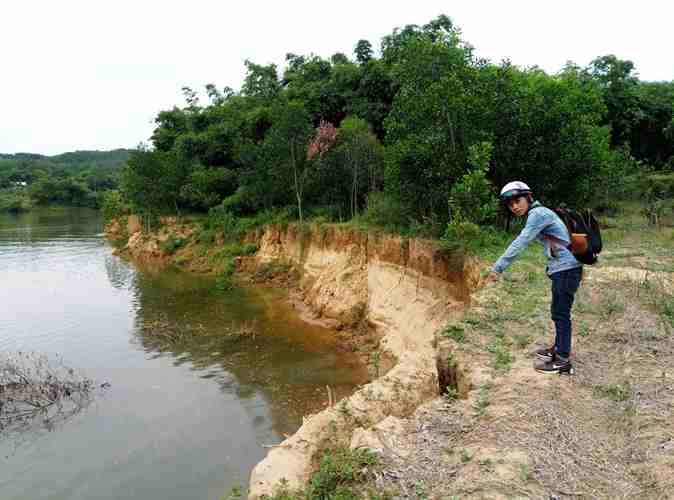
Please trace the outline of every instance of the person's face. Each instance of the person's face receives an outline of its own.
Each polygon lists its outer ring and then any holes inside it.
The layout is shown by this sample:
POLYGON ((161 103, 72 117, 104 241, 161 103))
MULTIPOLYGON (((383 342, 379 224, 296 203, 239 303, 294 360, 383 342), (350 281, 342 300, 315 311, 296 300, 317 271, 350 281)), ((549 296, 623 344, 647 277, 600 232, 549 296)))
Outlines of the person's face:
POLYGON ((520 196, 513 199, 508 200, 507 204, 512 213, 519 217, 525 215, 529 207, 529 202, 527 196, 520 196))

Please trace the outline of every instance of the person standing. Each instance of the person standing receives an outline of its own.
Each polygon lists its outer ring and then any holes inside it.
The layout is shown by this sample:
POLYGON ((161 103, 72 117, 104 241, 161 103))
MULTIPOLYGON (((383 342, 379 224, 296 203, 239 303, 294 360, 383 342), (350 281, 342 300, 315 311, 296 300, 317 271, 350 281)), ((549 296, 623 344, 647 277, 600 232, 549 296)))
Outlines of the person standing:
POLYGON ((528 185, 520 181, 514 181, 506 184, 500 192, 500 201, 517 217, 526 217, 526 224, 520 233, 495 263, 487 279, 491 282, 497 281, 503 272, 534 239, 539 240, 543 245, 548 261, 546 272, 551 281, 552 300, 551 305, 551 317, 554 323, 556 332, 554 345, 537 351, 536 356, 541 361, 534 366, 537 371, 543 373, 571 373, 573 368, 570 360, 572 344, 572 332, 571 311, 576 293, 582 280, 583 266, 574 256, 570 249, 571 238, 566 226, 556 213, 533 199, 533 194, 528 185))

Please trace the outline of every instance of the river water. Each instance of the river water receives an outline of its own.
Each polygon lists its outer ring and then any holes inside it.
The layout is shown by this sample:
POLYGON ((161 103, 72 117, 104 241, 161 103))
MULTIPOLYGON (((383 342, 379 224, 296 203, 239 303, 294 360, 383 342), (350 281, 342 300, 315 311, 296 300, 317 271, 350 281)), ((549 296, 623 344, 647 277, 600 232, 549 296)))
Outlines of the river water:
POLYGON ((327 401, 326 384, 342 396, 366 380, 366 370, 350 355, 340 352, 330 331, 300 322, 280 291, 252 289, 218 292, 214 279, 170 270, 139 269, 113 255, 111 246, 102 238, 102 226, 96 212, 83 209, 38 210, 21 216, 0 215, 0 352, 33 351, 55 359, 58 355, 67 366, 109 388, 98 392, 92 404, 54 428, 38 430, 19 437, 0 434, 0 499, 221 499, 235 486, 247 486, 250 470, 267 452, 265 445, 276 444, 299 427, 303 415, 317 410, 327 401), (158 342, 148 332, 148 325, 170 325, 172 329, 204 333, 177 344, 158 342), (226 334, 244 325, 248 333, 239 337, 226 334))

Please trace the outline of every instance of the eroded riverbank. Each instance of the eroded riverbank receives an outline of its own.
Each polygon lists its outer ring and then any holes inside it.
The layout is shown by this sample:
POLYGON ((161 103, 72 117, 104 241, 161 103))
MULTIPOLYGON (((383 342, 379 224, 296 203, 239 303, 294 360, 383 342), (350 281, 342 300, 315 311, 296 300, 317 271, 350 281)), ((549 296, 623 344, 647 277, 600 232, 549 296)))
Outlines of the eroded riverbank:
MULTIPOLYGON (((364 324, 376 331, 381 338, 377 352, 394 360, 392 369, 339 403, 307 418, 298 432, 270 451, 266 458, 256 466, 251 476, 250 498, 272 493, 275 486, 283 479, 290 488, 301 486, 307 480, 318 455, 327 442, 349 442, 357 429, 371 428, 389 417, 406 417, 422 403, 438 395, 435 337, 451 315, 464 308, 470 293, 479 284, 479 265, 474 261, 452 262, 430 242, 404 239, 398 236, 358 232, 352 229, 329 226, 300 230, 297 226, 280 227, 270 226, 245 236, 244 243, 256 246, 256 254, 236 259, 238 269, 250 272, 272 262, 288 264, 297 272, 297 291, 314 317, 329 321, 341 330, 364 324)), ((133 218, 125 229, 130 236, 123 251, 133 259, 178 263, 189 270, 216 273, 220 270, 209 258, 218 248, 204 249, 189 243, 195 237, 196 227, 170 220, 155 234, 143 234, 135 231, 133 218), (179 238, 188 242, 171 255, 161 249, 170 238, 179 238)), ((110 228, 110 234, 120 234, 120 225, 110 228)))

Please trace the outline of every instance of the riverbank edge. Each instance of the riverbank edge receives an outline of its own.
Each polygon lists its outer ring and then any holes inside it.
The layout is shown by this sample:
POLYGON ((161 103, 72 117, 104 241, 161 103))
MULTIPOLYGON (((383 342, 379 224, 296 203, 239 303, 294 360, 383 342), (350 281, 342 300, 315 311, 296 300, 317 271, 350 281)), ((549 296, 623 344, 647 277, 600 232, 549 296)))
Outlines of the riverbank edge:
MULTIPOLYGON (((438 372, 436 366, 437 334, 452 316, 461 312, 467 306, 471 293, 480 286, 481 264, 475 259, 453 260, 432 241, 412 239, 370 231, 365 232, 335 225, 276 226, 272 225, 248 232, 240 243, 257 248, 253 255, 235 257, 237 272, 253 274, 263 266, 278 262, 297 271, 298 279, 281 281, 305 306, 312 318, 340 329, 350 329, 364 324, 380 333, 379 355, 395 360, 392 368, 348 397, 318 413, 307 417, 298 431, 270 451, 251 473, 249 497, 254 499, 273 494, 278 484, 293 489, 305 485, 323 449, 340 444, 358 447, 370 429, 379 432, 382 425, 395 425, 397 420, 411 415, 417 407, 438 395, 438 372)), ((226 243, 217 237, 210 245, 198 244, 199 226, 172 218, 163 219, 160 227, 153 232, 143 233, 137 217, 131 216, 122 221, 117 220, 106 226, 106 237, 118 243, 116 252, 134 261, 163 265, 175 264, 191 272, 219 274, 223 266, 212 258, 226 243), (174 251, 165 242, 178 240, 184 243, 174 251)), ((453 377, 460 392, 467 393, 472 384, 463 364, 453 377)))

